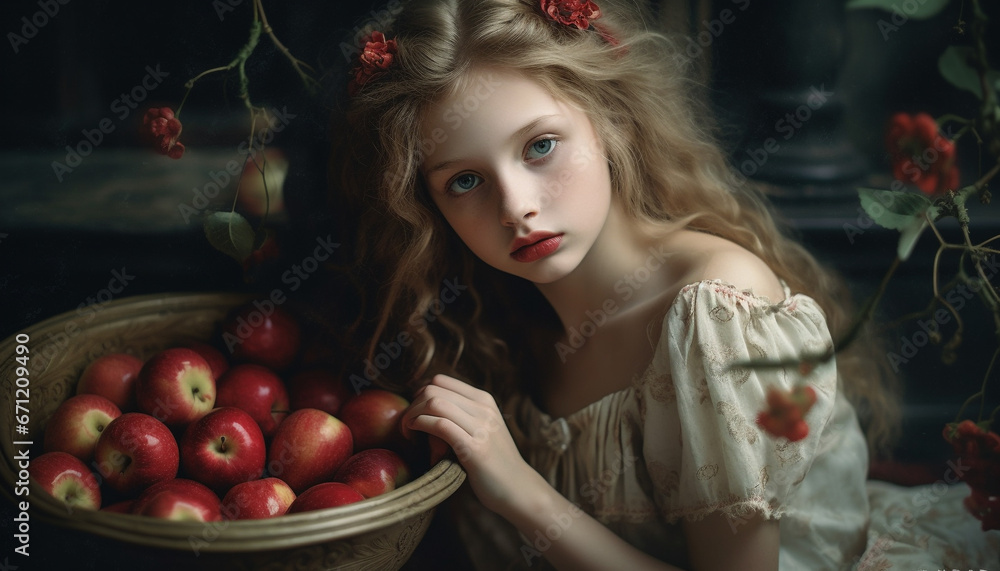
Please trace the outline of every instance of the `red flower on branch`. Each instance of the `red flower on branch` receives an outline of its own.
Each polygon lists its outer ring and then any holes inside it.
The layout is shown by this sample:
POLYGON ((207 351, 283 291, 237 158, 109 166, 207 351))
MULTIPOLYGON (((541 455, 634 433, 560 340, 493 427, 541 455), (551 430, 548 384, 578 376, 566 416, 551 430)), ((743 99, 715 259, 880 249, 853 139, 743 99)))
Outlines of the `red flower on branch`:
POLYGON ((769 388, 766 396, 768 409, 759 413, 757 419, 757 424, 772 436, 784 436, 790 441, 797 441, 807 437, 809 430, 808 425, 803 418, 816 401, 816 394, 813 388, 809 386, 797 386, 789 390, 784 390, 774 387, 769 388))
POLYGON ((914 116, 904 113, 897 113, 891 118, 885 140, 893 168, 893 176, 900 181, 915 183, 925 194, 936 194, 955 189, 959 184, 959 171, 955 164, 956 150, 954 142, 943 136, 933 118, 924 112, 914 116))
POLYGON ((352 71, 353 77, 349 83, 348 90, 351 96, 355 95, 357 91, 371 80, 385 73, 391 66, 397 53, 397 42, 393 39, 387 40, 382 32, 374 31, 364 39, 364 46, 359 57, 359 61, 352 71))
POLYGON ((173 111, 167 107, 161 108, 152 108, 146 111, 140 131, 145 137, 151 141, 158 152, 178 160, 183 155, 185 148, 183 144, 178 141, 182 128, 182 124, 175 116, 173 111))
POLYGON ((598 6, 590 0, 540 0, 540 6, 544 13, 557 22, 566 25, 574 26, 582 30, 590 29, 590 21, 600 18, 601 12, 598 6))

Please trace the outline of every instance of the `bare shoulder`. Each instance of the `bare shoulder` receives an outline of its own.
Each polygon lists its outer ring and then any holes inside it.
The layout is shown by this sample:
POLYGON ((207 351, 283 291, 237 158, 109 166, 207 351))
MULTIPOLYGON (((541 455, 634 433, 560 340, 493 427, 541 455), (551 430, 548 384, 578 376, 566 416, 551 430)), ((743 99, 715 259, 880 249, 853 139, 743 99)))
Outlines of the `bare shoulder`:
POLYGON ((778 277, 764 261, 748 250, 724 238, 696 231, 684 230, 676 233, 670 238, 667 248, 679 254, 685 261, 682 280, 685 284, 708 280, 720 280, 741 290, 750 290, 756 295, 766 297, 774 303, 784 299, 784 290, 778 277))

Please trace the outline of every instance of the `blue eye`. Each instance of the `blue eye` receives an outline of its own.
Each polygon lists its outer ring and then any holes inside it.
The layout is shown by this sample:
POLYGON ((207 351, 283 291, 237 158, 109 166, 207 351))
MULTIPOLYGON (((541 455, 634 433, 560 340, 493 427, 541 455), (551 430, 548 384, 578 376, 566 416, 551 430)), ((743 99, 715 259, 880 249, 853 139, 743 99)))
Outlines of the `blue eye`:
POLYGON ((472 190, 482 182, 482 179, 476 175, 469 173, 465 173, 455 178, 449 186, 449 191, 456 194, 463 194, 472 190))
POLYGON ((529 160, 535 160, 543 158, 552 152, 556 146, 557 143, 555 139, 548 138, 544 139, 541 139, 535 142, 529 147, 527 155, 529 160))

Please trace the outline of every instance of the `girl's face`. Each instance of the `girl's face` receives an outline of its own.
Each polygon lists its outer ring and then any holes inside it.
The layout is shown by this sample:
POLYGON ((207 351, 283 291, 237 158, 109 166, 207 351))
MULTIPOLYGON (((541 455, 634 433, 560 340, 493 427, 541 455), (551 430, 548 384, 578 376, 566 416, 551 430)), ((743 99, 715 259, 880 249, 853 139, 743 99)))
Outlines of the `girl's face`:
POLYGON ((610 210, 612 199, 610 173, 602 146, 585 112, 555 98, 538 84, 517 73, 493 69, 473 70, 465 88, 439 101, 425 113, 421 127, 422 174, 432 199, 448 222, 471 251, 490 266, 537 283, 551 283, 569 274, 578 266, 600 236, 610 210))

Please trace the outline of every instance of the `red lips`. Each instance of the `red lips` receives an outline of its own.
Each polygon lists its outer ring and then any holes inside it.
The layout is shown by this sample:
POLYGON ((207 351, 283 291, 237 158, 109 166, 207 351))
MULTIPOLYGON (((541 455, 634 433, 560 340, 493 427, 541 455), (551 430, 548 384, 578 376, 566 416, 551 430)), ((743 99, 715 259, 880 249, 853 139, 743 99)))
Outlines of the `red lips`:
POLYGON ((525 263, 532 262, 547 256, 556 251, 561 244, 562 234, 540 231, 535 231, 524 237, 516 238, 512 243, 510 255, 517 261, 525 263))

